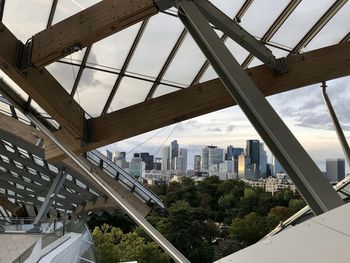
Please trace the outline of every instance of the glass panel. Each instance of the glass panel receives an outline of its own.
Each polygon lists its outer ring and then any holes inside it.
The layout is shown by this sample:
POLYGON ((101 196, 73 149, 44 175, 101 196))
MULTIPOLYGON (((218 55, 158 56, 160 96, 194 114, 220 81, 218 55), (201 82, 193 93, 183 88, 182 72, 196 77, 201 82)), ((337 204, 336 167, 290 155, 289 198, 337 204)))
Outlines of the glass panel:
POLYGON ((28 99, 28 95, 10 78, 2 71, 0 69, 0 78, 3 78, 4 81, 11 86, 11 88, 17 92, 24 100, 26 100, 28 99))
POLYGON ((52 3, 52 1, 32 0, 33 1, 23 0, 10 0, 5 2, 5 6, 3 18, 3 22, 11 31, 13 33, 23 42, 26 42, 30 37, 46 28, 47 24, 52 3))
POLYGON ((153 98, 159 97, 173 92, 179 91, 180 89, 175 88, 165 85, 159 85, 154 93, 153 98))
POLYGON ((6 113, 4 114, 12 116, 12 113, 11 113, 9 105, 4 103, 0 102, 0 112, 2 113, 6 113))
POLYGON ((205 57, 191 36, 188 33, 183 43, 174 59, 164 77, 164 80, 169 81, 182 85, 190 85, 195 76, 205 61, 205 57))
POLYGON ((127 77, 124 77, 120 84, 110 107, 109 112, 114 111, 133 105, 144 101, 153 83, 127 77))
POLYGON ((289 2, 289 0, 255 0, 248 9, 244 16, 242 17, 242 21, 240 25, 252 35, 258 37, 262 37, 263 35, 273 23, 289 2))
POLYGON ((125 60, 140 27, 141 23, 137 24, 127 28, 94 44, 90 52, 87 62, 91 64, 96 64, 115 69, 120 71, 125 60))
POLYGON ((179 19, 165 14, 160 14, 152 17, 150 20, 128 68, 128 72, 135 72, 139 74, 150 76, 155 78, 157 76, 170 53, 184 27, 183 26, 179 19))
POLYGON ((95 70, 85 69, 83 73, 76 93, 74 98, 82 107, 85 111, 93 117, 100 116, 100 115, 108 97, 116 80, 117 75, 107 73, 95 70))
MULTIPOLYGON (((66 18, 75 14, 101 1, 102 0, 59 0, 57 5, 56 10, 53 21, 53 24, 55 24, 66 18)), ((51 0, 50 3, 51 5, 51 0)))
POLYGON ((316 5, 314 0, 303 0, 298 6, 277 32, 271 40, 271 41, 290 48, 294 47, 311 28, 317 21, 327 10, 335 1, 334 0, 330 1, 331 0, 318 1, 316 5))
POLYGON ((228 16, 231 18, 235 18, 234 17, 237 13, 245 1, 243 0, 234 0, 236 1, 228 0, 210 0, 213 4, 228 16))
POLYGON ((347 2, 338 12, 325 26, 314 39, 309 44, 303 51, 308 51, 320 48, 338 43, 345 37, 350 30, 350 25, 349 21, 350 13, 350 2, 347 2))
POLYGON ((68 93, 70 93, 73 87, 75 80, 77 73, 78 75, 79 68, 76 66, 55 62, 55 63, 48 65, 46 68, 54 77, 63 87, 68 93))

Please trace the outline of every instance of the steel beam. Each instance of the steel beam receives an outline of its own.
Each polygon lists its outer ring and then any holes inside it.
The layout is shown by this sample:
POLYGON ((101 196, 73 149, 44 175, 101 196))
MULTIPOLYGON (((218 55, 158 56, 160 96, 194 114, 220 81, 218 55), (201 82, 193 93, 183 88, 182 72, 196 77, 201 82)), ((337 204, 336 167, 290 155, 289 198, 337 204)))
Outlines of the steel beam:
POLYGON ((309 205, 315 214, 320 214, 342 205, 344 203, 328 182, 319 169, 275 111, 265 98, 254 82, 244 71, 221 40, 214 31, 194 2, 183 0, 179 5, 179 17, 185 25, 222 80, 228 91, 238 104, 274 155, 278 158, 288 174, 305 200, 309 205))
POLYGON ((323 97, 327 107, 335 129, 342 148, 348 164, 350 167, 350 148, 340 124, 331 102, 328 95, 326 90, 327 86, 325 81, 323 81, 321 86, 322 90, 323 97))
MULTIPOLYGON (((262 43, 266 43, 270 41, 277 31, 293 12, 296 8, 301 2, 303 0, 292 0, 285 8, 279 16, 273 23, 271 26, 260 40, 262 43)), ((253 59, 254 58, 253 54, 249 54, 242 64, 242 68, 247 68, 253 59)))
POLYGON ((64 170, 60 170, 56 177, 53 181, 46 195, 45 201, 43 202, 33 223, 35 227, 36 226, 40 226, 42 218, 46 215, 49 210, 55 199, 55 197, 59 192, 62 187, 68 173, 64 170))

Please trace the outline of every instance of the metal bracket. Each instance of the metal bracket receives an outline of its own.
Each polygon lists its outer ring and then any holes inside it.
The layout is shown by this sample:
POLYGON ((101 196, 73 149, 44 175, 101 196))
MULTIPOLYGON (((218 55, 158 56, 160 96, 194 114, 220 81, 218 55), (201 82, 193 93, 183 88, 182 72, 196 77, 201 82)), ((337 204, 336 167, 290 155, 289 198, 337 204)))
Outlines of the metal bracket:
POLYGON ((81 145, 83 146, 92 142, 94 142, 93 128, 92 125, 92 118, 88 119, 85 119, 84 122, 83 139, 82 137, 81 145))
POLYGON ((283 56, 282 58, 276 59, 276 66, 273 71, 275 75, 280 75, 284 74, 288 72, 288 68, 286 62, 286 60, 283 56))
POLYGON ((15 65, 16 67, 21 73, 26 74, 29 67, 32 66, 31 60, 33 43, 33 38, 31 38, 24 44, 19 40, 17 41, 16 52, 16 58, 15 65))

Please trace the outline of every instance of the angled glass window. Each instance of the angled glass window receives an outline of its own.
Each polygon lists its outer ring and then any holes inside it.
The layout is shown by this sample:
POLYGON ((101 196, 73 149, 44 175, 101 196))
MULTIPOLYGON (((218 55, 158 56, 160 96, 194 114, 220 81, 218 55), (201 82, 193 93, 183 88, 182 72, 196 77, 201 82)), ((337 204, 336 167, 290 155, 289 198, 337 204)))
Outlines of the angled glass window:
POLYGON ((349 20, 350 16, 350 2, 347 2, 338 12, 324 27, 316 36, 303 50, 304 52, 324 47, 338 43, 350 32, 350 24, 349 20))
POLYGON ((90 65, 107 68, 119 72, 122 67, 136 36, 141 24, 142 23, 138 23, 119 32, 95 43, 93 45, 88 58, 87 63, 90 65))
POLYGON ((0 78, 2 78, 6 83, 10 85, 12 89, 16 91, 25 101, 26 99, 27 101, 28 97, 27 93, 22 90, 17 84, 2 71, 0 69, 0 78))
POLYGON ((244 0, 234 0, 236 1, 228 0, 210 0, 214 5, 228 16, 233 19, 234 17, 245 2, 244 0))
POLYGON ((155 92, 154 93, 153 98, 159 97, 173 92, 179 91, 180 89, 172 87, 165 85, 159 85, 155 92))
POLYGON ((109 112, 114 111, 133 105, 144 101, 147 95, 151 88, 153 82, 149 82, 136 79, 127 77, 124 77, 120 84, 120 85, 110 106, 109 112))
POLYGON ((41 31, 46 28, 52 3, 52 1, 32 0, 33 1, 23 0, 10 0, 5 2, 5 7, 3 17, 3 22, 9 29, 13 33, 24 43, 35 34, 41 31))
POLYGON ((95 70, 85 69, 83 73, 76 93, 75 94, 74 98, 90 116, 95 117, 100 115, 102 110, 111 91, 117 77, 117 75, 107 73, 95 70))
POLYGON ((206 59, 205 57, 191 36, 188 33, 178 52, 165 75, 164 76, 163 80, 182 85, 182 86, 186 86, 190 85, 195 76, 205 61, 206 59))
POLYGON ((184 27, 178 18, 161 13, 150 18, 144 33, 127 70, 128 71, 155 78, 158 74, 170 53, 184 27))
POLYGON ((53 76, 62 86, 68 93, 71 93, 75 80, 79 70, 79 67, 71 65, 56 62, 47 66, 46 68, 53 76))
POLYGON ((314 0, 303 0, 298 6, 291 15, 280 28, 273 37, 270 41, 277 43, 286 47, 293 48, 303 37, 312 27, 318 20, 328 9, 335 1, 326 0, 322 1, 318 1, 316 5, 314 0))
MULTIPOLYGON (((53 24, 55 24, 87 8, 101 1, 102 0, 58 0, 58 4, 57 5, 56 10, 53 21, 53 24)), ((50 3, 51 5, 51 1, 47 1, 50 3)))
POLYGON ((277 18, 290 1, 288 0, 255 0, 248 9, 244 16, 242 17, 242 21, 240 25, 251 34, 256 37, 262 37, 264 34, 277 18))

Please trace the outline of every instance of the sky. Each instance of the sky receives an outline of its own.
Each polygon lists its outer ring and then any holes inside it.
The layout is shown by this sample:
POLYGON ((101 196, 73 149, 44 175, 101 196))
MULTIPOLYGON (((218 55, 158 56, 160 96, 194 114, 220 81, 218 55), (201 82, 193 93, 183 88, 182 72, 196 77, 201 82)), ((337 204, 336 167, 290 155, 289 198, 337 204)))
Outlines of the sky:
MULTIPOLYGON (((189 150, 189 166, 193 166, 193 156, 200 153, 204 145, 215 145, 225 148, 229 145, 244 147, 246 139, 261 139, 239 108, 235 106, 195 118, 106 146, 109 150, 130 151, 129 158, 133 152, 149 152, 154 155, 163 146, 168 146, 172 140, 178 140, 180 146, 189 150)), ((268 100, 302 145, 320 168, 324 171, 326 158, 344 158, 343 154, 321 95, 320 83, 319 84, 269 97, 268 100)), ((144 34, 127 71, 131 75, 154 79, 157 75, 183 28, 178 19, 167 15, 161 14, 151 18, 144 34)), ((45 28, 51 6, 51 1, 43 0, 31 0, 29 9, 28 0, 12 0, 6 2, 3 21, 16 36, 24 42, 31 36, 45 28)), ((329 7, 334 1, 324 1, 308 0, 301 3, 284 25, 280 28, 272 39, 273 42, 285 47, 293 47, 329 7)), ((113 71, 121 68, 140 25, 140 23, 94 44, 88 59, 89 65, 100 65, 113 71)), ((117 75, 85 69, 82 76, 75 98, 92 117, 99 116, 116 79, 117 75)), ((176 83, 181 86, 188 86, 206 59, 188 34, 164 78, 167 83, 176 83)), ((261 37, 287 4, 289 0, 255 0, 241 20, 241 25, 254 36, 261 37)), ((350 3, 348 2, 308 45, 302 51, 307 51, 336 43, 350 31, 350 3)), ((329 95, 348 140, 350 135, 350 97, 350 76, 327 82, 329 95)), ((109 112, 143 101, 152 85, 150 82, 124 77, 109 110, 109 112)), ((47 68, 66 90, 70 92, 78 71, 77 67, 59 63, 53 63, 47 68)), ((55 23, 97 2, 97 0, 59 0, 54 20, 55 23)), ((244 0, 214 0, 215 4, 230 16, 236 13, 244 0)), ((238 61, 242 62, 249 53, 229 39, 226 45, 238 61)), ((64 59, 78 63, 82 58, 84 52, 78 52, 64 59)), ((175 91, 175 89, 161 85, 156 92, 156 96, 175 91)), ((204 76, 202 81, 217 77, 211 66, 204 76)), ((285 56, 287 53, 279 49, 271 48, 276 57, 285 56)), ((259 65, 259 61, 255 59, 250 66, 259 65)))

